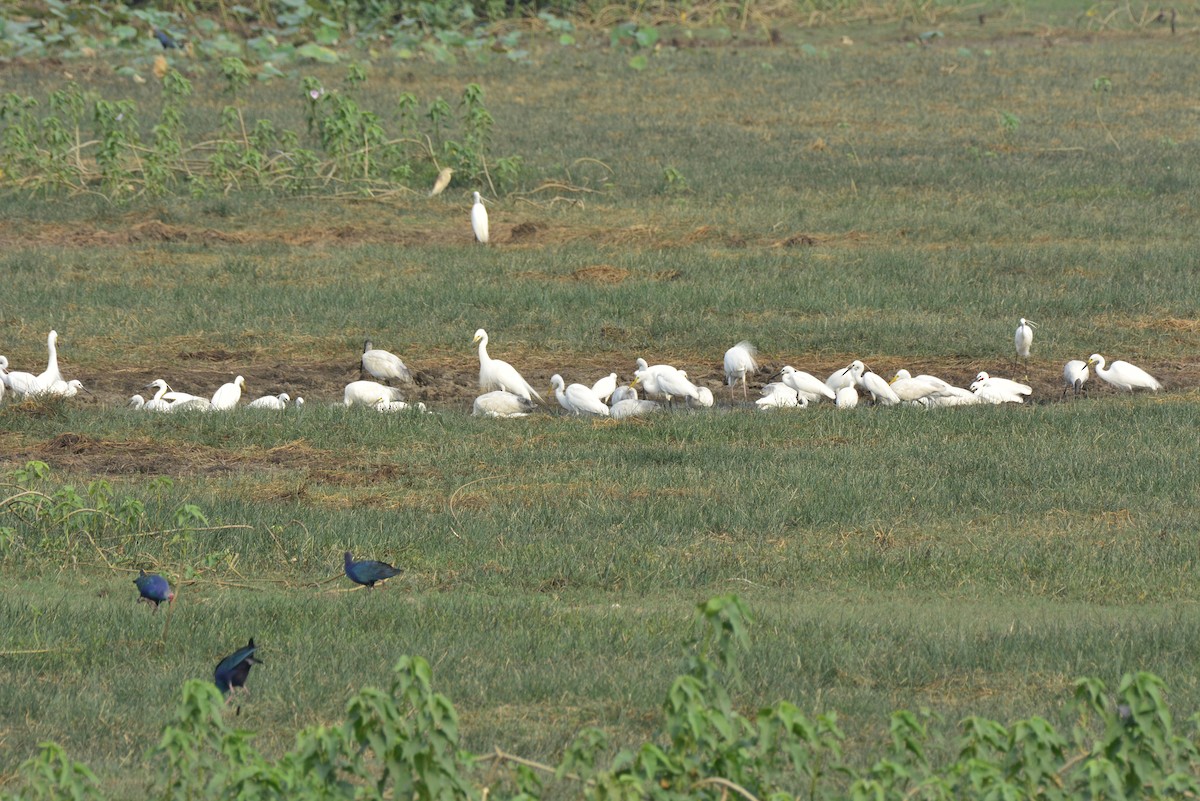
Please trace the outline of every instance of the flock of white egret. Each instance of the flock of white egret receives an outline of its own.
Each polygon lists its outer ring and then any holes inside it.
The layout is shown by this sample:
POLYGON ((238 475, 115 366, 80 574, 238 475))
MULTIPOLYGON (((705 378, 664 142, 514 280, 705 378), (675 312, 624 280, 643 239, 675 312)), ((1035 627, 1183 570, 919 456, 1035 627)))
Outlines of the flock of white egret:
MULTIPOLYGON (((853 408, 865 397, 876 405, 918 404, 928 407, 1025 402, 1033 392, 1031 385, 979 372, 970 388, 959 388, 933 375, 915 375, 901 368, 890 381, 871 371, 861 360, 855 360, 823 379, 788 365, 776 372, 754 403, 762 410, 802 407, 828 400, 838 408, 853 408)), ((567 383, 558 373, 551 377, 551 388, 559 405, 571 415, 622 418, 648 415, 674 402, 701 408, 714 406, 713 391, 691 381, 686 372, 668 364, 649 365, 645 359, 637 358, 633 381, 619 385, 615 371, 591 384, 567 383)), ((480 395, 473 402, 473 414, 501 418, 525 416, 535 410, 542 397, 511 363, 489 356, 487 331, 477 329, 473 341, 478 347, 480 395)), ((361 372, 374 378, 348 382, 343 391, 342 405, 370 407, 382 412, 427 410, 424 404, 405 402, 403 391, 392 383, 413 383, 412 373, 398 356, 367 341, 361 355, 361 372)), ((130 406, 149 412, 175 412, 185 410, 226 411, 239 406, 246 382, 240 375, 207 397, 175 391, 166 381, 158 378, 142 388, 155 390, 148 399, 139 393, 131 397, 130 406)), ((66 381, 58 367, 57 332, 52 330, 47 337, 47 368, 39 374, 8 370, 8 358, 0 355, 0 401, 8 392, 17 399, 45 395, 69 397, 86 390, 78 379, 66 381)), ((1161 384, 1141 368, 1121 360, 1109 364, 1098 352, 1086 360, 1068 360, 1063 369, 1063 393, 1080 394, 1092 373, 1121 391, 1160 390, 1161 384)), ((757 351, 745 340, 725 351, 723 369, 732 398, 740 382, 744 401, 749 399, 748 377, 758 372, 757 351)), ((1021 317, 1013 339, 1017 356, 1028 364, 1035 324, 1021 317)), ((279 410, 304 404, 303 398, 292 399, 286 392, 250 400, 246 407, 279 410)), ((486 215, 481 240, 486 242, 486 215)))

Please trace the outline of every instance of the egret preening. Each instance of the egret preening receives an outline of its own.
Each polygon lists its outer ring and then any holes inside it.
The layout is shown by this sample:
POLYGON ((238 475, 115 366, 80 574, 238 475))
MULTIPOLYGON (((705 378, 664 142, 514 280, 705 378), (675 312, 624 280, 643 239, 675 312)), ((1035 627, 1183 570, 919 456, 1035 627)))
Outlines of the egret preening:
POLYGON ((410 371, 399 357, 389 351, 375 348, 371 340, 365 340, 361 361, 361 367, 362 371, 381 381, 388 382, 396 381, 411 383, 413 379, 410 371))
POLYGON ((1072 391, 1075 398, 1083 392, 1083 386, 1089 378, 1089 364, 1083 361, 1075 359, 1065 363, 1063 372, 1064 388, 1062 398, 1065 399, 1067 392, 1072 391))
POLYGON ((639 399, 635 397, 617 400, 610 406, 610 418, 615 419, 623 419, 631 417, 641 417, 656 412, 661 408, 660 404, 654 401, 639 399))
POLYGON ((899 370, 890 382, 891 387, 901 401, 912 402, 919 402, 941 393, 941 387, 933 383, 917 378, 913 378, 907 370, 899 370))
MULTIPOLYGON (((707 387, 697 386, 697 393, 694 399, 689 399, 689 405, 693 405, 702 408, 711 408, 714 404, 715 400, 712 391, 707 387)), ((686 373, 682 374, 686 377, 686 373)))
POLYGON ((1016 350, 1018 357, 1024 360, 1026 369, 1026 380, 1028 377, 1028 361, 1030 357, 1031 347, 1033 336, 1033 329, 1037 324, 1020 317, 1018 327, 1016 328, 1014 341, 1016 350))
POLYGON ((835 400, 835 406, 840 409, 845 409, 854 408, 858 405, 859 396, 856 388, 852 385, 842 386, 837 392, 835 400))
POLYGON ((51 330, 48 335, 47 340, 48 358, 47 369, 38 376, 38 380, 47 388, 51 386, 56 381, 60 382, 64 380, 62 374, 59 369, 56 343, 58 335, 56 330, 51 330))
POLYGON ((496 390, 479 396, 474 400, 472 414, 478 416, 505 418, 525 417, 537 407, 532 400, 504 390, 496 390))
POLYGON ((565 410, 574 415, 587 415, 608 416, 610 412, 609 408, 597 397, 590 387, 576 383, 565 385, 564 379, 558 374, 554 374, 551 379, 552 388, 559 403, 565 410))
POLYGON ((483 328, 476 330, 473 342, 478 342, 478 355, 480 363, 480 387, 485 390, 505 390, 530 400, 531 395, 540 401, 541 397, 510 363, 505 361, 491 358, 487 353, 488 335, 483 328))
POLYGON ((1146 389, 1156 392, 1162 387, 1160 382, 1142 369, 1128 362, 1120 360, 1115 361, 1106 369, 1106 361, 1099 353, 1090 355, 1087 367, 1094 367, 1096 375, 1118 389, 1132 392, 1136 389, 1146 389))
POLYGON ((638 383, 642 384, 647 394, 664 396, 669 404, 677 397, 699 400, 699 389, 687 378, 686 373, 670 365, 662 364, 649 366, 645 359, 638 357, 637 362, 638 368, 635 372, 635 379, 632 385, 635 389, 638 383))
POLYGON ((629 385, 620 385, 613 391, 608 400, 610 407, 624 400, 638 400, 638 393, 636 389, 629 385))
MULTIPOLYGON (((796 389, 783 382, 765 384, 762 390, 762 396, 755 401, 756 406, 761 410, 766 411, 782 408, 794 408, 801 405, 801 399, 796 389)), ((805 407, 808 402, 806 397, 804 403, 805 407)))
POLYGON ((732 398, 735 385, 739 380, 742 384, 744 400, 748 400, 747 373, 757 372, 758 366, 756 359, 757 352, 754 346, 748 341, 742 341, 727 350, 724 356, 724 370, 732 398))
POLYGON ((222 411, 234 408, 239 401, 245 384, 244 376, 238 375, 233 382, 228 382, 217 389, 211 399, 211 409, 222 411))
POLYGON ((488 244, 489 240, 489 230, 488 213, 482 201, 480 193, 477 191, 473 193, 474 203, 471 212, 471 223, 474 234, 477 241, 483 244, 488 244))

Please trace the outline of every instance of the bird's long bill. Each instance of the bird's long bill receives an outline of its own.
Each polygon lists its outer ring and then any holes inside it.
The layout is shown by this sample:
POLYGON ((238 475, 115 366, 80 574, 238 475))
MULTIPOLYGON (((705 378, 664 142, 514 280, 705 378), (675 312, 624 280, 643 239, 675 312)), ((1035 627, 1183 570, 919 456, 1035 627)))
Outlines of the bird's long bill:
POLYGON ((475 335, 472 341, 473 344, 479 342, 481 338, 479 335, 475 335))
POLYGON ((640 376, 636 376, 633 380, 630 385, 632 387, 630 388, 635 387, 639 384, 640 380, 640 376))

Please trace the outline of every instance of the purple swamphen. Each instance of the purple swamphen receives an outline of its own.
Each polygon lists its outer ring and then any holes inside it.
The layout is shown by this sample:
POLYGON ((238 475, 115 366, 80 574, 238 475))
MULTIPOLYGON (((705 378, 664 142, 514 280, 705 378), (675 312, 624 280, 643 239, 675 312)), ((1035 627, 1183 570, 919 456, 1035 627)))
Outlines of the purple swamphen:
POLYGON ((373 589, 374 584, 399 574, 401 570, 383 562, 372 560, 354 561, 350 551, 346 551, 344 555, 344 566, 346 576, 356 583, 373 589))
POLYGON ((152 603, 156 611, 161 602, 173 602, 175 595, 171 590, 168 581, 159 574, 148 574, 142 569, 134 580, 140 595, 138 602, 152 603))
POLYGON ((153 35, 161 45, 163 49, 175 49, 179 48, 179 43, 168 33, 162 29, 154 28, 153 35))
POLYGON ((254 654, 257 648, 252 637, 247 645, 221 660, 216 667, 214 673, 214 681, 217 687, 224 695, 229 696, 234 688, 244 687, 252 664, 261 664, 261 661, 254 658, 254 654))

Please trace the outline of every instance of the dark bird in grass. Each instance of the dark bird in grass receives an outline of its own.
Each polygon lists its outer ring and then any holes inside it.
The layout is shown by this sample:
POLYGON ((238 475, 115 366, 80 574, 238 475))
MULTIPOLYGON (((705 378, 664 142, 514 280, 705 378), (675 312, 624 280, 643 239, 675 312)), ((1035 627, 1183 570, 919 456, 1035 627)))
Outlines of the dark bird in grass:
POLYGON ((148 574, 142 569, 134 580, 140 595, 138 602, 152 603, 156 611, 160 603, 165 602, 171 603, 176 595, 171 591, 168 581, 159 574, 148 574))
POLYGON ((372 560, 354 561, 351 552, 347 551, 344 555, 344 566, 346 576, 356 583, 371 588, 378 582, 385 580, 399 574, 401 571, 395 567, 383 562, 372 560))
POLYGON ((179 43, 168 33, 162 29, 154 28, 152 33, 156 39, 161 45, 163 49, 176 49, 180 47, 179 43))
POLYGON ((261 661, 253 657, 257 647, 252 637, 247 645, 221 660, 216 667, 214 673, 214 682, 223 695, 229 696, 234 689, 240 687, 244 688, 250 670, 253 664, 261 664, 261 661))

